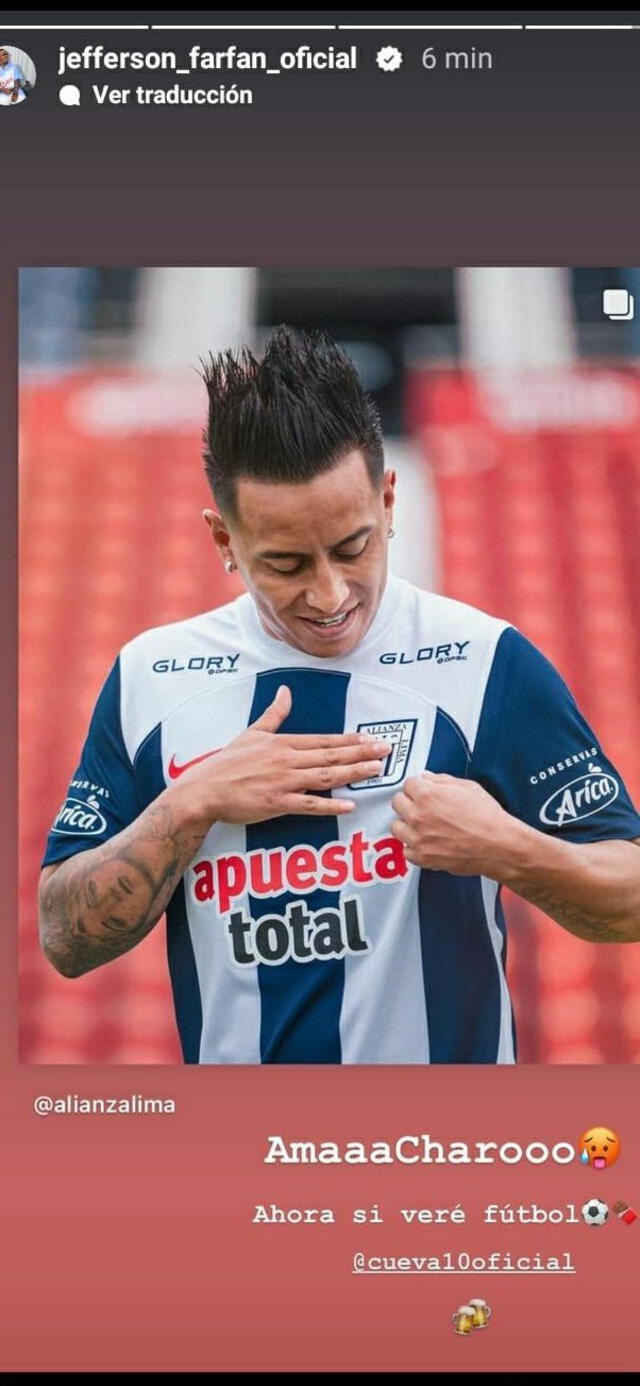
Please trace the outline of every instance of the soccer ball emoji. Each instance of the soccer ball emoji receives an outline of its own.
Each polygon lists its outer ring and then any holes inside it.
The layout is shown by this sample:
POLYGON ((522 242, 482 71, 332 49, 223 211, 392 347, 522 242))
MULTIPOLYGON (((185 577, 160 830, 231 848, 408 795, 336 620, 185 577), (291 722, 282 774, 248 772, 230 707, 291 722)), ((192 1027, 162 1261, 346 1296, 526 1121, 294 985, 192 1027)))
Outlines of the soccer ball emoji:
POLYGON ((583 1164, 588 1164, 595 1169, 605 1169, 616 1161, 620 1152, 620 1141, 616 1134, 608 1127, 595 1127, 589 1129, 582 1137, 580 1142, 582 1150, 580 1159, 583 1164))
POLYGON ((603 1226, 608 1217, 608 1206, 604 1202, 597 1198, 593 1198, 583 1205, 581 1210, 583 1219, 588 1226, 603 1226))

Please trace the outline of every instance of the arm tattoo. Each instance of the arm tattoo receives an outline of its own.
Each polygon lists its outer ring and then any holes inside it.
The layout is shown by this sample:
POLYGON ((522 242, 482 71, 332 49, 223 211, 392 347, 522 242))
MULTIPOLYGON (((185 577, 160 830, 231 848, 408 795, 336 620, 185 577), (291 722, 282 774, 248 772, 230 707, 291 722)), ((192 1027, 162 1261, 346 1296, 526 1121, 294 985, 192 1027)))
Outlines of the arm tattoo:
POLYGON ((41 931, 44 950, 59 971, 70 977, 77 976, 127 952, 147 935, 161 916, 187 866, 197 851, 204 834, 176 824, 170 806, 156 801, 129 827, 101 847, 79 854, 63 863, 44 884, 41 905, 41 931))
MULTIPOLYGON (((600 917, 594 916, 593 912, 581 907, 572 901, 560 899, 553 890, 531 887, 519 882, 511 887, 522 897, 542 910, 577 937, 594 942, 632 942, 636 936, 630 935, 628 929, 617 920, 604 916, 600 917)), ((630 839, 631 845, 640 846, 640 838, 630 839)))
POLYGON ((624 942, 630 940, 627 931, 608 918, 594 918, 593 914, 579 907, 573 902, 559 899, 554 893, 547 890, 538 890, 526 887, 517 889, 517 893, 530 903, 535 905, 577 937, 594 942, 624 942))

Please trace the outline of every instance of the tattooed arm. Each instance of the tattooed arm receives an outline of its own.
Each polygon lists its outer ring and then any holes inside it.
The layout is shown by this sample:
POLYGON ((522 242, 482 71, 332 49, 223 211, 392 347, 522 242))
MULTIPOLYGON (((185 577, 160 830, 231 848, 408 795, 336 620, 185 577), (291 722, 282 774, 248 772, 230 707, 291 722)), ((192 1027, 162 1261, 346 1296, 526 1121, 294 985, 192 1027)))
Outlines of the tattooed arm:
POLYGON ((445 775, 427 773, 407 780, 392 802, 396 815, 390 831, 404 843, 407 859, 414 864, 460 875, 480 875, 501 882, 538 907, 572 933, 591 942, 640 942, 640 839, 632 841, 614 840, 575 844, 538 831, 509 814, 477 783, 445 775))
POLYGON ((640 839, 576 844, 549 839, 544 835, 535 833, 536 838, 542 837, 547 845, 537 863, 535 850, 524 848, 521 864, 516 864, 506 883, 518 894, 541 909, 577 937, 594 942, 640 942, 640 839))
POLYGON ((171 790, 164 793, 128 828, 101 846, 78 854, 59 865, 44 868, 41 877, 39 901, 40 935, 44 951, 57 970, 67 977, 76 977, 125 953, 143 939, 162 915, 178 882, 198 849, 209 826, 206 822, 191 821, 172 802, 171 790))
POLYGON ((164 912, 167 903, 209 829, 215 822, 250 823, 288 814, 331 815, 352 811, 353 801, 318 794, 381 773, 382 762, 374 757, 388 754, 389 745, 359 733, 335 735, 274 735, 291 710, 291 694, 284 685, 261 717, 219 753, 186 771, 178 783, 165 790, 131 825, 105 843, 43 870, 40 885, 40 936, 45 953, 57 970, 67 977, 76 977, 128 951, 147 935, 164 912))

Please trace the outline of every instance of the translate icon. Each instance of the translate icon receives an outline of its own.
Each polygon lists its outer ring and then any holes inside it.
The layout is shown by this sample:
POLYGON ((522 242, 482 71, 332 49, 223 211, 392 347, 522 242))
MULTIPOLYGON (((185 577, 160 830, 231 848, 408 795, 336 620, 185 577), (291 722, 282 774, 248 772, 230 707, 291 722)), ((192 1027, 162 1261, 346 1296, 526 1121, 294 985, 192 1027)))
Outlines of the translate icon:
POLYGON ((631 321, 634 317, 634 296, 626 289, 615 288, 603 290, 603 314, 613 321, 631 321))
POLYGON ((68 107, 80 105, 81 95, 80 90, 75 84, 68 84, 63 86, 59 89, 58 96, 60 103, 68 107))

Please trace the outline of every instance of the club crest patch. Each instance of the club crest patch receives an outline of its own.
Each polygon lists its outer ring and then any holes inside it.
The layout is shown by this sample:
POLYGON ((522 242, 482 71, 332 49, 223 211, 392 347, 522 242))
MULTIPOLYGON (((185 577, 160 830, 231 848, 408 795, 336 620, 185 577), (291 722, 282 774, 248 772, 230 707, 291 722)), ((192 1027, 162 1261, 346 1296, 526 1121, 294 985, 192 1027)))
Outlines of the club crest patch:
POLYGON ((362 723, 357 725, 357 731, 389 742, 392 748, 386 759, 383 770, 380 776, 348 785, 349 789, 354 791, 395 785, 403 779, 415 736, 417 725, 417 719, 405 719, 362 723))

